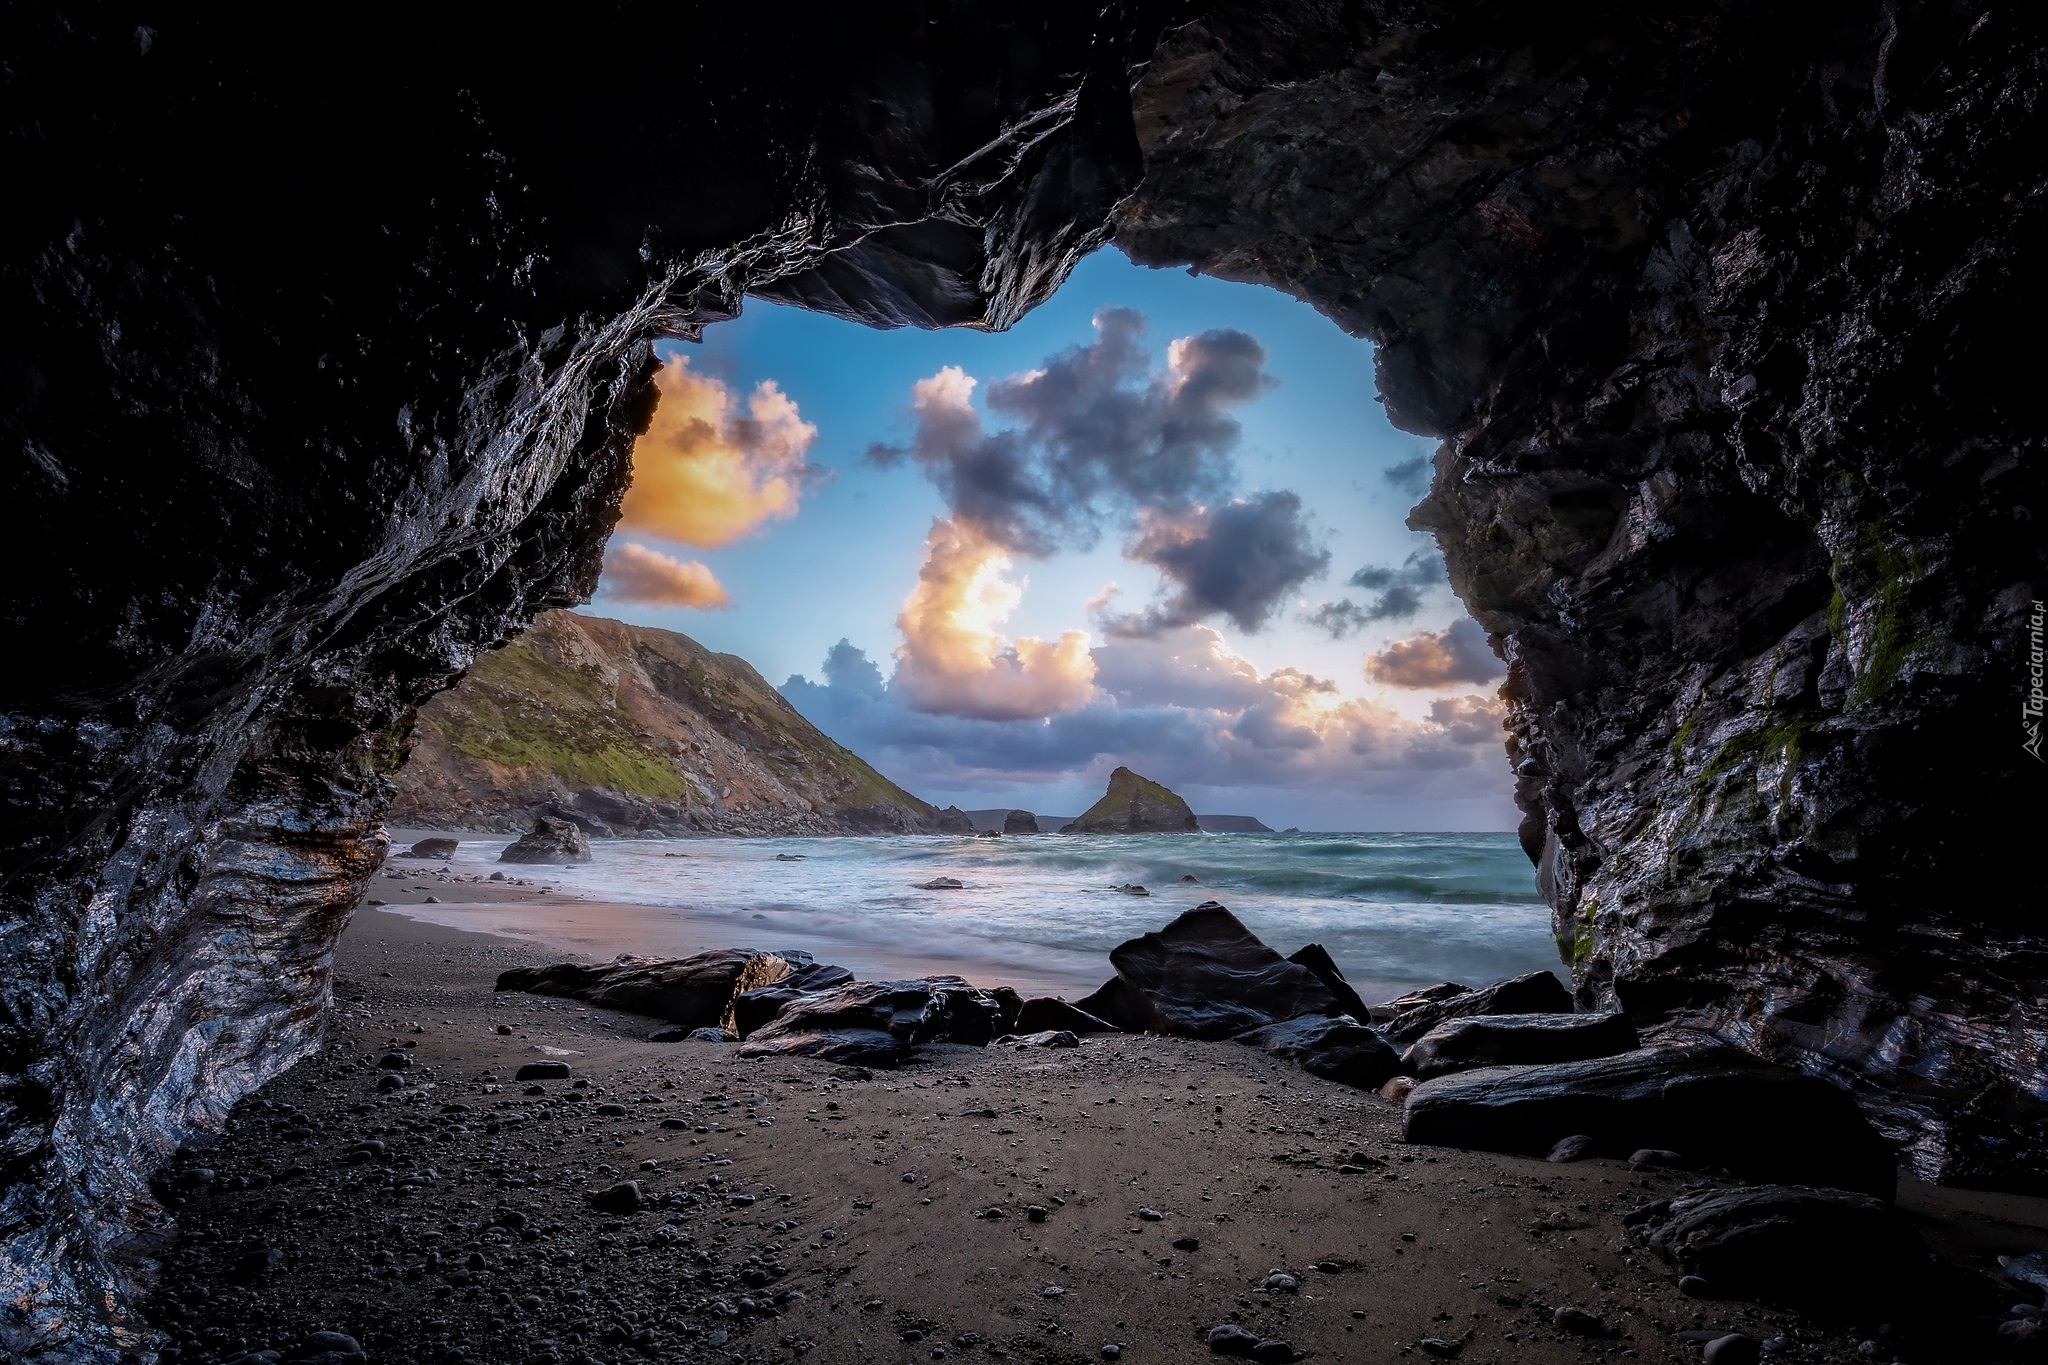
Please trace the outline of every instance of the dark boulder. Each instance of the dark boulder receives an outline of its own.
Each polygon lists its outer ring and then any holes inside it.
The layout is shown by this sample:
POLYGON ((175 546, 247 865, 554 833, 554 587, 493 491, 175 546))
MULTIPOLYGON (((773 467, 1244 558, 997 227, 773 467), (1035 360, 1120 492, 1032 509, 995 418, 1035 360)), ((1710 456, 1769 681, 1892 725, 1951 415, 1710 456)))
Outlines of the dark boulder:
POLYGON ((1037 997, 1023 1001, 1011 1028, 1020 1033, 1032 1033, 1050 1030, 1065 1030, 1077 1033, 1108 1032, 1120 1031, 1116 1026, 1075 1005, 1055 997, 1037 997))
POLYGON ((1638 1034, 1626 1015, 1518 1014, 1472 1016, 1447 1020, 1428 1031, 1405 1051, 1400 1061, 1403 1072, 1421 1079, 1484 1067, 1569 1062, 1612 1056, 1635 1050, 1639 1044, 1638 1034))
POLYGON ((1398 1013, 1392 1021, 1383 1026, 1382 1033, 1395 1045, 1406 1046, 1448 1019, 1474 1016, 1553 1013, 1571 1014, 1575 1006, 1570 992, 1550 971, 1537 971, 1475 990, 1440 994, 1437 998, 1421 1000, 1398 1013))
POLYGON ((935 891, 940 890, 957 890, 964 889, 964 883, 958 879, 948 876, 939 876, 931 879, 924 883, 919 884, 919 889, 935 891))
POLYGON ((977 989, 959 977, 937 976, 918 980, 852 983, 788 1003, 775 1019, 754 1031, 739 1048, 741 1057, 797 1055, 850 1064, 894 1065, 906 1059, 918 1044, 940 1042, 985 1046, 1002 1032, 1002 1005, 988 992, 977 989))
POLYGON ((837 965, 816 963, 809 954, 797 950, 772 953, 757 953, 750 957, 735 980, 731 999, 720 1021, 723 1029, 741 1040, 779 1015, 786 1006, 803 997, 853 982, 853 972, 837 965))
POLYGON ((938 812, 934 820, 934 828, 936 833, 944 835, 959 835, 974 836, 977 831, 972 819, 956 805, 946 807, 938 812))
POLYGON ((392 856, 419 859, 447 859, 452 857, 459 847, 459 841, 452 838, 434 837, 417 841, 408 849, 392 856))
POLYGON ((1094 992, 1073 1003, 1075 1008, 1110 1025, 1114 1030, 1136 1033, 1151 1031, 1154 1027, 1144 1002, 1130 985, 1120 977, 1112 977, 1094 992))
POLYGON ((657 1018, 688 1028, 720 1024, 743 970, 758 954, 752 949, 713 949, 678 961, 623 955, 606 964, 559 964, 536 968, 515 968, 500 974, 495 989, 583 1000, 597 1006, 657 1018))
POLYGON ((500 855, 500 861, 518 864, 543 864, 566 865, 590 862, 592 855, 588 839, 581 828, 571 820, 542 816, 535 821, 534 828, 509 845, 500 855))
POLYGON ((527 1063, 519 1067, 515 1075, 515 1081, 527 1081, 567 1079, 571 1073, 571 1067, 567 1062, 551 1060, 527 1063))
POLYGON ((1930 1253, 1910 1218, 1892 1205, 1869 1195, 1801 1186, 1771 1185, 1711 1191, 1655 1205, 1631 1215, 1634 1233, 1666 1263, 1700 1279, 1714 1297, 1764 1300, 1798 1307, 1839 1310, 1862 1306, 1892 1314, 1900 1304, 1926 1296, 1933 1271, 1930 1253))
POLYGON ((1401 1062, 1399 1056, 1378 1034, 1349 1016, 1321 1017, 1309 1016, 1272 1024, 1236 1036, 1236 1042, 1259 1047, 1271 1056, 1293 1062, 1313 1075, 1355 1088, 1374 1091, 1398 1071, 1401 1062))
POLYGON ((1568 1135, 1587 1134, 1602 1152, 1621 1156, 1643 1148, 1673 1148, 1702 1164, 1722 1166, 1748 1179, 1836 1186, 1891 1199, 1896 1187, 1896 1155, 1844 1090, 1822 1079, 1772 1064, 1729 1045, 1650 1048, 1603 1059, 1529 1067, 1502 1067, 1456 1073, 1419 1084, 1404 1101, 1403 1136, 1412 1143, 1543 1155, 1568 1135))
POLYGON ((592 1209, 598 1212, 617 1214, 630 1214, 638 1211, 646 1201, 644 1191, 638 1182, 631 1180, 617 1183, 602 1190, 588 1193, 586 1198, 592 1209))
POLYGON ((1005 816, 1002 831, 1005 835, 1035 835, 1043 833, 1033 812, 1023 810, 1009 810, 1005 816))
MULTIPOLYGON (((1213 1041, 1302 1015, 1334 1015, 1339 1013, 1335 997, 1309 969, 1286 960, 1256 937, 1221 903, 1207 902, 1178 917, 1162 929, 1122 943, 1109 955, 1120 979, 1129 987, 1146 1030, 1213 1041)), ((1090 1013, 1099 1013, 1088 1005, 1094 997, 1077 1003, 1090 1013)))
POLYGON ((1370 1009, 1349 983, 1327 950, 1320 943, 1309 943, 1288 956, 1287 960, 1307 969, 1328 989, 1336 1001, 1339 1011, 1362 1023, 1370 1022, 1372 1017, 1370 1009))
POLYGON ((1079 1047, 1079 1038, 1073 1031, 1061 1029, 1009 1034, 998 1041, 1002 1044, 1021 1047, 1062 1048, 1079 1047))

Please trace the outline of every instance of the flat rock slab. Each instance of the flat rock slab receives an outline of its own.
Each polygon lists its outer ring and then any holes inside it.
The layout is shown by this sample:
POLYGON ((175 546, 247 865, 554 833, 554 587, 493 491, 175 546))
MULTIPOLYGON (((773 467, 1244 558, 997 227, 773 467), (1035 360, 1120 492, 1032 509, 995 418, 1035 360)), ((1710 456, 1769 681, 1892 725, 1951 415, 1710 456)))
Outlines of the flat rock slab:
POLYGON ((1002 1006, 990 993, 975 988, 959 977, 939 976, 917 980, 854 983, 804 997, 787 1005, 776 1019, 754 1031, 740 1047, 741 1057, 798 1055, 851 1064, 893 1065, 907 1058, 918 1044, 946 1042, 985 1047, 1004 1031, 1002 1006))
POLYGON ((1491 1066, 1544 1064, 1595 1059, 1633 1051, 1640 1045, 1637 1031, 1625 1015, 1543 1014, 1478 1015, 1453 1019, 1437 1025, 1412 1044, 1401 1058, 1402 1071, 1424 1080, 1451 1073, 1491 1066))
POLYGON ((1932 1268, 1929 1250, 1908 1217, 1888 1203, 1868 1195, 1799 1186, 1771 1185, 1720 1190, 1680 1198, 1631 1214, 1635 1232, 1664 1262, 1701 1279, 1712 1296, 1762 1300, 1812 1308, 1886 1307, 1896 1296, 1924 1297, 1932 1268))
POLYGON ((1478 1016, 1539 1013, 1570 1014, 1575 1005, 1568 989, 1550 971, 1538 971, 1471 991, 1451 992, 1451 983, 1406 997, 1395 1004, 1415 1001, 1380 1028, 1383 1036, 1399 1047, 1411 1044, 1442 1022, 1454 1018, 1478 1016))
POLYGON ((1273 1024, 1238 1035, 1235 1041, 1257 1047, 1275 1057, 1292 1062, 1313 1075, 1359 1089, 1376 1090, 1399 1070, 1400 1056, 1370 1028, 1347 1016, 1332 1017, 1307 1017, 1273 1024))
POLYGON ((564 964, 507 970, 497 978, 496 989, 583 1000, 598 1006, 658 1018, 688 1028, 720 1025, 742 972, 759 953, 751 948, 714 949, 678 960, 623 955, 606 964, 564 964))
MULTIPOLYGON (((1225 1039, 1266 1025, 1307 1015, 1333 1016, 1341 1013, 1336 999, 1310 969, 1288 961, 1256 937, 1221 903, 1207 902, 1178 917, 1162 929, 1122 943, 1109 954, 1119 979, 1129 987, 1146 1028, 1160 1033, 1207 1040, 1225 1039)), ((1098 1013, 1085 1000, 1079 1004, 1090 1013, 1098 1013)))
POLYGON ((1891 1199, 1896 1189, 1896 1154, 1869 1124, 1847 1092, 1828 1082, 1759 1059, 1729 1045, 1644 1049, 1604 1059, 1539 1066, 1485 1068, 1427 1080, 1409 1093, 1404 1105, 1403 1138, 1418 1144, 1542 1155, 1568 1135, 1587 1134, 1601 1153, 1622 1156, 1644 1148, 1669 1148, 1702 1165, 1724 1166, 1746 1179, 1833 1186, 1891 1199))

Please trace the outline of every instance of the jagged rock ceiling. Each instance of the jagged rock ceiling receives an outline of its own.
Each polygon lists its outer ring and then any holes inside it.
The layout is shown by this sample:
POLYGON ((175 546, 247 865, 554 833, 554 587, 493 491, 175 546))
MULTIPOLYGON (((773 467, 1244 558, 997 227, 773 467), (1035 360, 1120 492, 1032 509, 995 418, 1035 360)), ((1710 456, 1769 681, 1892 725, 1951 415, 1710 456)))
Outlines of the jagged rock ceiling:
POLYGON ((37 10, 8 17, 4 87, 12 196, 0 273, 10 327, 0 348, 15 516, 6 593, 0 999, 0 1346, 83 1359, 129 1343, 128 1279, 165 1227, 144 1182, 161 1157, 307 1048, 326 1000, 328 951, 382 849, 375 833, 411 707, 540 610, 588 594, 646 408, 650 341, 729 316, 747 291, 882 324, 1005 326, 1112 232, 1135 257, 1283 287, 1379 344, 1381 390, 1397 422, 1447 438, 1417 523, 1438 533, 1460 591, 1510 660, 1511 740, 1529 847, 1585 999, 1709 1026, 1852 1084, 1927 1175, 2033 1186, 2044 1178, 2040 880, 2020 857, 2043 777, 2020 745, 2030 603, 2042 590, 2040 438, 2017 334, 2039 316, 2042 59, 2038 15, 2020 6, 1575 6, 1299 3, 1154 8, 937 4, 813 19, 624 4, 528 26, 467 24, 426 11, 336 18, 311 39, 290 20, 37 10))

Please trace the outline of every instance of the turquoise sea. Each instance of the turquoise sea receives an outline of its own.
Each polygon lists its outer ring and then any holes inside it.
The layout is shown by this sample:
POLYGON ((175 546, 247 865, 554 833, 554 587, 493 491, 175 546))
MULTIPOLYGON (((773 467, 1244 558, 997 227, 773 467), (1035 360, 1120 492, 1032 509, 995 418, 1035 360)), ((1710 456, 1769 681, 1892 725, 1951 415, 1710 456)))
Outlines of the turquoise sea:
POLYGON ((722 944, 802 948, 868 975, 950 969, 979 982, 1078 993, 1107 977, 1109 949, 1206 900, 1219 900, 1283 954, 1311 941, 1321 942, 1369 1000, 1448 978, 1476 985, 1532 970, 1561 969, 1530 864, 1510 834, 1375 833, 1094 837, 594 840, 592 863, 568 868, 525 868, 497 863, 505 838, 465 838, 449 871, 462 880, 501 871, 539 881, 588 904, 464 905, 457 882, 435 906, 401 907, 408 916, 548 941, 600 958, 624 951, 672 954, 722 944), (959 879, 961 890, 927 891, 919 884, 942 876, 959 879), (1147 896, 1117 889, 1142 884, 1147 896))

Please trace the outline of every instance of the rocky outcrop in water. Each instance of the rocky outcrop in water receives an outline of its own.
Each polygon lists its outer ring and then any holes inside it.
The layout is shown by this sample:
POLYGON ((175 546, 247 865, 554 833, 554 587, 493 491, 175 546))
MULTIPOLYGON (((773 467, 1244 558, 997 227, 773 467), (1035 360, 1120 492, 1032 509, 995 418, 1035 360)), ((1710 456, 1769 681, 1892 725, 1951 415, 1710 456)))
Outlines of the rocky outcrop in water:
POLYGON ((1379 393, 1396 425, 1445 438, 1413 525, 1437 534, 1455 587, 1502 655, 1522 834, 1584 1004, 1691 1023, 1853 1087, 1924 1177, 2048 1189, 2048 958, 2040 932, 2044 877, 2023 861, 2047 781, 2023 715, 2047 578, 2041 426, 2018 334, 2041 309, 2048 160, 2048 50, 2037 6, 1848 3, 1795 9, 1675 3, 1538 9, 1499 4, 1224 5, 1169 36, 1136 93, 1146 179, 1120 211, 1116 241, 1139 261, 1278 286, 1375 343, 1379 393))
POLYGON ((537 813, 568 819, 595 835, 724 833, 762 835, 940 832, 941 814, 814 728, 743 659, 709 650, 679 633, 560 611, 544 613, 519 640, 480 659, 459 684, 420 706, 410 757, 395 777, 394 822, 440 828, 523 829, 537 813))
POLYGON ((1060 834, 1115 834, 1199 832, 1197 819, 1185 801, 1163 785, 1141 776, 1121 765, 1112 771, 1104 796, 1080 816, 1059 828, 1060 834))
POLYGON ((305 35, 220 12, 150 16, 48 6, 9 22, 5 54, 13 220, 0 254, 0 401, 8 443, 7 681, 0 688, 0 899, 1 1355, 111 1356, 124 1346, 133 1263, 162 1219, 143 1177, 183 1140, 219 1129, 235 1100, 308 1052, 329 994, 329 947, 385 850, 380 823, 414 708, 543 611, 587 597, 652 397, 650 341, 734 315, 748 290, 879 324, 1005 326, 1055 288, 1137 178, 1126 64, 1151 49, 1141 18, 1069 4, 829 12, 797 26, 763 10, 692 13, 687 43, 661 41, 676 15, 631 2, 541 27, 418 10, 402 26, 354 13, 305 35))

